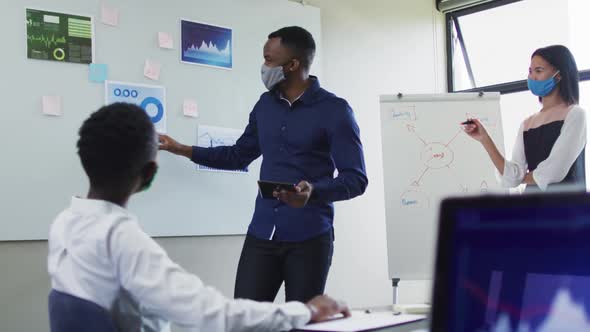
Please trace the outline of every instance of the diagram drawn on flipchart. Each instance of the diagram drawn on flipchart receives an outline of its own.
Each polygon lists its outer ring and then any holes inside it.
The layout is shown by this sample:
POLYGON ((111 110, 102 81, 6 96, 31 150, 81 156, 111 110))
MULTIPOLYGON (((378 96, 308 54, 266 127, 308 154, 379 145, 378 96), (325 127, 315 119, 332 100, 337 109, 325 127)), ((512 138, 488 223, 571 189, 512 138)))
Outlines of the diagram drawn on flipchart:
MULTIPOLYGON (((462 181, 463 179, 454 171, 453 166, 455 159, 455 151, 452 144, 458 139, 460 135, 464 135, 463 139, 471 139, 464 134, 462 128, 458 127, 457 131, 445 141, 431 141, 427 136, 420 133, 420 120, 414 106, 405 105, 393 111, 393 118, 403 126, 408 134, 411 138, 419 141, 422 146, 421 151, 413 156, 411 155, 407 158, 418 158, 417 162, 421 167, 412 179, 407 184, 400 198, 400 204, 402 208, 428 208, 431 203, 431 196, 427 187, 423 184, 423 179, 428 176, 436 170, 441 170, 446 172, 442 176, 448 176, 457 184, 457 191, 464 193, 474 192, 487 193, 489 189, 489 183, 485 180, 480 181, 478 188, 471 188, 462 181)), ((472 112, 474 113, 465 113, 465 118, 468 119, 474 118, 479 120, 490 133, 496 130, 498 126, 498 120, 484 113, 472 112)), ((441 176, 440 173, 436 176, 441 176)))

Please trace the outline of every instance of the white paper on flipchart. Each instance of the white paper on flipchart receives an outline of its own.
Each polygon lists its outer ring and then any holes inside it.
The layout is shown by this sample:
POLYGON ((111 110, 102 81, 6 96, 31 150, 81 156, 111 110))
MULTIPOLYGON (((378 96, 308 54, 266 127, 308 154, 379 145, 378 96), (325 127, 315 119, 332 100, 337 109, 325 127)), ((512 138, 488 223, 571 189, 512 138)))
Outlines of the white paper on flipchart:
POLYGON ((326 322, 311 324, 304 327, 299 331, 313 331, 336 332, 354 332, 398 325, 415 321, 418 321, 426 318, 426 315, 409 315, 407 314, 395 315, 391 312, 378 312, 366 313, 362 311, 353 311, 351 317, 342 319, 338 319, 326 322))

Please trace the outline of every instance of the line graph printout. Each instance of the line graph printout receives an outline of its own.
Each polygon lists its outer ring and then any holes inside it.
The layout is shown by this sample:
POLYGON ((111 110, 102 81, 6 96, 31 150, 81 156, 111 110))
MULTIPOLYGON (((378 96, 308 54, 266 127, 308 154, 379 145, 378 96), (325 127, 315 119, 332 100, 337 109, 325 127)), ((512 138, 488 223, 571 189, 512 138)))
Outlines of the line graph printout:
MULTIPOLYGON (((243 131, 238 129, 234 129, 228 128, 203 125, 199 125, 197 133, 197 146, 202 147, 213 148, 221 146, 231 146, 235 144, 241 135, 243 131)), ((202 171, 222 172, 241 173, 248 173, 248 168, 230 170, 213 168, 201 164, 197 165, 197 170, 202 171)))
POLYGON ((40 10, 36 9, 26 8, 27 57, 31 59, 88 64, 93 63, 93 21, 92 17, 40 10))

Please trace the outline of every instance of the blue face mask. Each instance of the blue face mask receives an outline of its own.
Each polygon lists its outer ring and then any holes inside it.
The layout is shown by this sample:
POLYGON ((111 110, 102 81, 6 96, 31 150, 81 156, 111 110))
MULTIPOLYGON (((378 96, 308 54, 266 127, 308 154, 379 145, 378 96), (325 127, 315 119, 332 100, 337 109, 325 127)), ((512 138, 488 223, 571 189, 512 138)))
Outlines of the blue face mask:
POLYGON ((558 82, 555 77, 559 72, 558 70, 552 77, 546 80, 533 80, 529 78, 527 81, 528 88, 533 94, 540 97, 544 97, 551 93, 556 87, 558 82))

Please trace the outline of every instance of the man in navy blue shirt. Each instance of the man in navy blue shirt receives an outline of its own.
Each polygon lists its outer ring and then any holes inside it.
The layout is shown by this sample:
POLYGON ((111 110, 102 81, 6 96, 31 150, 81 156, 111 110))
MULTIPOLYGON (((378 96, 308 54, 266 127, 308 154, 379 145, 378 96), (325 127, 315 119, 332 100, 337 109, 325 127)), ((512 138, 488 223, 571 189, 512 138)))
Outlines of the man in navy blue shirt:
POLYGON ((363 193, 368 183, 358 125, 347 102, 320 87, 317 77, 310 76, 309 72, 315 53, 315 43, 311 34, 301 27, 285 27, 270 34, 264 48, 264 63, 261 70, 262 80, 269 91, 262 94, 249 116, 249 122, 243 134, 233 146, 206 148, 182 145, 166 135, 160 135, 160 149, 184 156, 199 164, 220 169, 242 169, 262 155, 260 180, 297 184, 293 190, 274 191, 274 199, 264 199, 258 194, 254 214, 246 236, 238 267, 234 297, 263 301, 273 301, 284 280, 287 301, 306 301, 319 294, 323 293, 333 253, 333 202, 350 199, 363 193), (339 174, 334 177, 335 169, 339 174))

